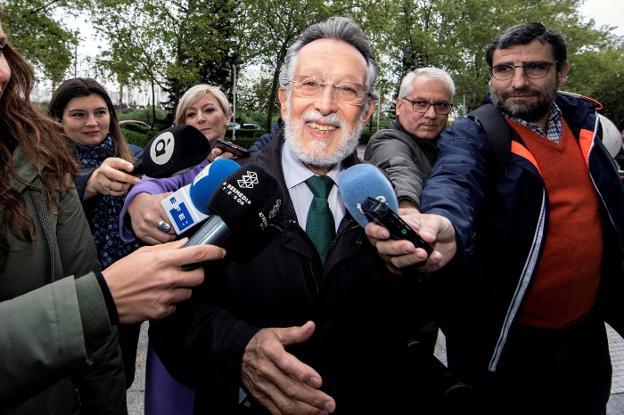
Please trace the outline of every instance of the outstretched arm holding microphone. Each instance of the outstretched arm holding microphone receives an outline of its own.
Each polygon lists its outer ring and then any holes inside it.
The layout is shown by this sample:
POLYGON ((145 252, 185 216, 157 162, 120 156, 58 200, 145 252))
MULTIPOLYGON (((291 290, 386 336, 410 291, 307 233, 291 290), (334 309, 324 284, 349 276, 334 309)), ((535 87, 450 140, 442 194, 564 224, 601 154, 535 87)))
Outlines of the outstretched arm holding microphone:
POLYGON ((224 249, 211 245, 204 245, 181 248, 186 240, 182 240, 158 246, 141 248, 116 262, 100 274, 92 272, 82 276, 70 276, 9 300, 0 302, 0 313, 3 317, 0 323, 0 361, 0 401, 3 407, 12 406, 65 377, 88 366, 91 353, 106 338, 117 323, 131 323, 163 318, 175 311, 175 304, 191 297, 191 288, 202 283, 204 278, 203 268, 183 272, 180 267, 186 264, 221 259, 226 255, 224 249), (20 344, 20 353, 11 353, 15 344, 20 344))
POLYGON ((418 271, 427 272, 438 270, 449 262, 455 254, 457 247, 454 228, 448 219, 438 215, 422 214, 415 208, 400 208, 391 183, 377 168, 367 163, 349 168, 341 177, 340 188, 348 211, 365 230, 367 236, 382 258, 390 271, 396 274, 402 273, 401 269, 417 265, 418 271), (396 217, 395 223, 381 223, 364 208, 368 199, 381 202, 386 205, 388 211, 399 213, 385 216, 396 217))
POLYGON ((168 315, 175 311, 175 304, 191 297, 191 288, 202 283, 204 276, 202 270, 184 271, 180 268, 187 264, 222 259, 227 251, 219 247, 212 245, 206 245, 183 247, 185 239, 157 246, 141 248, 134 253, 118 261, 102 272, 103 277, 114 301, 120 322, 125 323, 140 322, 146 320, 159 319, 168 315))
POLYGON ((184 125, 179 125, 161 131, 146 144, 141 161, 145 175, 138 185, 134 186, 127 195, 120 213, 119 226, 121 239, 125 242, 131 242, 136 238, 151 246, 175 239, 175 232, 167 220, 167 216, 160 203, 166 197, 191 181, 208 163, 207 158, 212 147, 201 132, 192 126, 184 125))
POLYGON ((133 167, 132 163, 117 157, 109 157, 103 161, 101 165, 93 170, 87 181, 84 191, 84 200, 100 195, 120 196, 126 194, 131 187, 139 182, 139 179, 131 174, 133 167))

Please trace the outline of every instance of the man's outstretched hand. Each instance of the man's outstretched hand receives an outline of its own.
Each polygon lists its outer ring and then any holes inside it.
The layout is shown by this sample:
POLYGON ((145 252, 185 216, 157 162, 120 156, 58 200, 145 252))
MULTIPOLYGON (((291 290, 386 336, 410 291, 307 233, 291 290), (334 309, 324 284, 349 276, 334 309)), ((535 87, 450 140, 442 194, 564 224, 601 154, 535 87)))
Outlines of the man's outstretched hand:
POLYGON ((421 271, 428 272, 435 271, 441 268, 449 262, 455 254, 457 249, 454 229, 450 221, 442 216, 430 214, 422 214, 414 208, 403 208, 398 211, 402 219, 428 243, 433 247, 433 251, 429 257, 424 249, 415 247, 413 243, 406 240, 391 240, 388 230, 382 226, 372 222, 366 226, 365 231, 370 241, 375 247, 389 269, 394 273, 401 274, 401 269, 418 264, 421 271))

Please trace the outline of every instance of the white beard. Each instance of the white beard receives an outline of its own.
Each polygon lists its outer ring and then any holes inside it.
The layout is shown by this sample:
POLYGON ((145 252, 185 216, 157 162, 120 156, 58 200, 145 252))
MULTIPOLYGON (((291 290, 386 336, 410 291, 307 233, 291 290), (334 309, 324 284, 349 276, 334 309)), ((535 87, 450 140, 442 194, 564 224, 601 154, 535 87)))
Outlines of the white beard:
POLYGON ((285 138, 288 142, 291 148, 299 160, 306 164, 321 167, 331 167, 339 163, 353 153, 358 144, 361 133, 364 127, 363 117, 361 116, 352 130, 346 130, 344 121, 334 113, 324 117, 318 111, 310 110, 304 113, 300 120, 290 120, 290 105, 288 102, 287 107, 287 119, 284 132, 285 138), (338 138, 338 144, 332 154, 327 154, 327 148, 331 143, 326 140, 313 140, 307 143, 307 148, 304 148, 302 140, 303 129, 306 122, 314 122, 322 119, 326 122, 334 125, 340 128, 340 135, 338 138))

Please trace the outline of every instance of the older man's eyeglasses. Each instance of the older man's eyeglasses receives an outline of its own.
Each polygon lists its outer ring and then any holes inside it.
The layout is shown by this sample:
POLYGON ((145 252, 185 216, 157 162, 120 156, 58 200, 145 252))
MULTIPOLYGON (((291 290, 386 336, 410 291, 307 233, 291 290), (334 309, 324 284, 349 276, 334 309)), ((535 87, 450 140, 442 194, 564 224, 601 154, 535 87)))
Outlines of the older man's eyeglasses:
POLYGON ((368 92, 364 91, 363 87, 355 84, 346 83, 342 84, 334 84, 328 83, 316 78, 306 78, 299 80, 292 80, 288 82, 293 86, 293 91, 297 96, 304 97, 317 97, 324 91, 325 87, 332 87, 333 95, 336 100, 351 104, 360 105, 369 94, 368 92))
POLYGON ((424 100, 411 100, 407 98, 400 98, 403 100, 411 103, 414 111, 420 113, 426 113, 432 105, 434 110, 437 115, 445 115, 449 114, 452 108, 452 104, 445 102, 439 102, 435 103, 424 100))
POLYGON ((539 61, 531 61, 529 62, 525 62, 521 65, 503 64, 494 65, 490 68, 490 72, 493 77, 498 80, 508 80, 513 77, 516 68, 522 68, 525 76, 532 79, 540 79, 545 77, 548 73, 553 65, 557 63, 557 61, 553 62, 539 61))

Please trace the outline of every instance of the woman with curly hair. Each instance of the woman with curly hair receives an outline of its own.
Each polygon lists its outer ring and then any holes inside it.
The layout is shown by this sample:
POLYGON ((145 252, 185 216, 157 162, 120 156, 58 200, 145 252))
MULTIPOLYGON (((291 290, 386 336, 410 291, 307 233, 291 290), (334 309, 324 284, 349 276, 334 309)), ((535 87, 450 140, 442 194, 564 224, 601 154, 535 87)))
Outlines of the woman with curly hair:
MULTIPOLYGON (((1 54, 0 59, 0 206, 0 300, 5 300, 21 295, 70 275, 81 275, 100 269, 90 231, 70 177, 77 170, 66 141, 59 133, 57 125, 36 111, 28 99, 33 83, 32 70, 19 54, 12 49, 0 28, 1 54)), ((52 384, 29 399, 23 399, 32 392, 30 384, 8 398, 14 401, 1 405, 3 410, 15 404, 14 413, 123 413, 126 407, 123 369, 116 330, 111 330, 105 339, 97 339, 98 345, 91 355, 92 363, 52 384)), ((14 348, 13 353, 0 357, 0 364, 8 373, 13 369, 28 371, 30 367, 20 365, 26 354, 23 349, 14 348)), ((78 333, 51 333, 51 328, 42 326, 41 330, 52 337, 45 341, 53 342, 55 335, 74 335, 78 333)), ((3 341, 15 341, 2 334, 3 341)), ((10 374, 1 381, 11 382, 10 374)), ((33 316, 23 315, 24 320, 33 316)))

